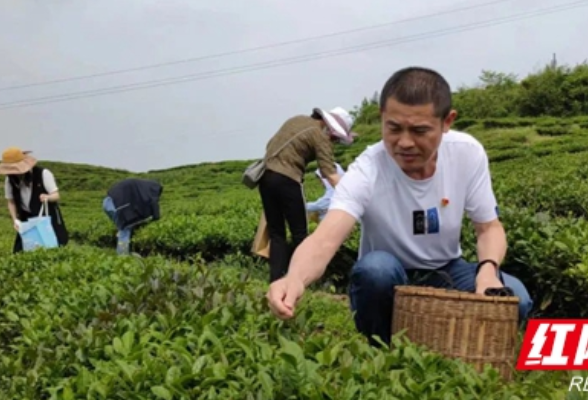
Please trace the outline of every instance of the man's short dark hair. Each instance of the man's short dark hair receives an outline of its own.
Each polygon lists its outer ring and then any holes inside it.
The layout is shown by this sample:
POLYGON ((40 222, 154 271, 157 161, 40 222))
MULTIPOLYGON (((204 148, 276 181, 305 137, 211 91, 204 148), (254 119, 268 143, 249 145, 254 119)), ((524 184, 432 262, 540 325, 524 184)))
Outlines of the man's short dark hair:
POLYGON ((433 104, 436 116, 443 119, 449 114, 452 108, 452 100, 450 87, 448 83, 440 74, 433 70, 421 67, 408 67, 398 71, 391 76, 385 84, 380 95, 380 109, 385 110, 387 99, 392 98, 403 104, 414 106, 419 105, 433 104))

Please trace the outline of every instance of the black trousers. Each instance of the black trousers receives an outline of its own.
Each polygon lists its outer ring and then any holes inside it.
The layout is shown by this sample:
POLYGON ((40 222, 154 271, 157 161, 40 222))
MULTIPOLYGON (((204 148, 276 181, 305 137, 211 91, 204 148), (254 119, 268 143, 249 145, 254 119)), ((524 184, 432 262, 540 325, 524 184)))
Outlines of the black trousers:
POLYGON ((270 242, 269 262, 270 266, 270 283, 284 276, 287 272, 291 257, 294 251, 306 237, 308 233, 306 206, 301 184, 286 176, 267 169, 259 183, 259 190, 267 223, 270 242), (286 224, 287 222, 292 238, 292 244, 288 245, 286 234, 286 224))

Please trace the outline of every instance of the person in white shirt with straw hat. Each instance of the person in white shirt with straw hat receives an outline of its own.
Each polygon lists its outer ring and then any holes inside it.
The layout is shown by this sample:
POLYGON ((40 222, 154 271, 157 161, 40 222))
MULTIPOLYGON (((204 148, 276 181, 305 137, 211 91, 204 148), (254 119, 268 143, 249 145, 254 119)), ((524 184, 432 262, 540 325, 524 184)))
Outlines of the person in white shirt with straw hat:
POLYGON ((43 206, 47 206, 48 214, 51 218, 53 228, 60 246, 65 246, 69 240, 69 235, 59 206, 60 194, 53 174, 49 169, 38 166, 36 158, 32 156, 30 151, 23 151, 17 147, 8 147, 2 154, 2 160, 0 164, 0 175, 6 175, 4 189, 5 197, 14 228, 17 232, 13 249, 13 254, 23 251, 22 239, 18 232, 20 224, 32 217, 38 216, 43 206))

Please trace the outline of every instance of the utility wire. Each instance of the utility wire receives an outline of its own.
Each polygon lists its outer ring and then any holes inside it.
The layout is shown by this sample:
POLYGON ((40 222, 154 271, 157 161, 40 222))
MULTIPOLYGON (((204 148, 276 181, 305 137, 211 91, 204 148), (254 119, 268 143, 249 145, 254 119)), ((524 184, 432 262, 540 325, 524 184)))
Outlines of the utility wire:
POLYGON ((247 65, 239 67, 208 71, 203 73, 186 75, 173 78, 146 81, 134 84, 120 85, 102 89, 67 93, 60 95, 40 97, 27 100, 4 103, 0 103, 0 110, 71 100, 75 99, 144 89, 175 84, 184 82, 200 80, 222 76, 226 76, 310 61, 363 51, 392 46, 429 38, 439 37, 455 33, 473 30, 503 24, 509 22, 545 15, 581 7, 588 5, 588 0, 583 0, 529 12, 520 13, 505 17, 496 18, 485 21, 458 26, 390 40, 369 43, 362 45, 343 48, 336 50, 316 53, 266 62, 247 65))
POLYGON ((215 54, 172 61, 131 68, 108 71, 102 73, 98 73, 51 80, 28 84, 1 87, 0 91, 7 91, 31 87, 48 85, 60 83, 120 74, 145 70, 181 64, 190 63, 211 59, 275 48, 317 40, 371 30, 379 29, 393 25, 425 19, 488 6, 501 3, 513 1, 514 0, 495 0, 489 2, 457 8, 454 8, 439 12, 413 17, 365 27, 342 31, 316 36, 282 42, 249 48, 241 50, 229 51, 215 54))

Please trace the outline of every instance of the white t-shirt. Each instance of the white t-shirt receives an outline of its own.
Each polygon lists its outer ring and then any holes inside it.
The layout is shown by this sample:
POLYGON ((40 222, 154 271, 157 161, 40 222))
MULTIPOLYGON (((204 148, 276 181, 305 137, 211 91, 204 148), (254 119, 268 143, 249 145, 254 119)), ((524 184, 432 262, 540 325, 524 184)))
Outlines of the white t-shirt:
POLYGON ((382 142, 369 146, 349 167, 347 172, 336 187, 329 209, 346 211, 361 223, 361 233, 359 257, 376 250, 386 251, 397 257, 406 269, 432 269, 441 267, 462 255, 460 240, 464 210, 474 222, 485 223, 497 218, 498 210, 494 193, 492 188, 487 155, 481 143, 469 134, 451 130, 442 136, 435 174, 429 179, 418 181, 408 177, 389 154, 382 142), (448 199, 448 205, 442 206, 443 199, 448 199))
MULTIPOLYGON (((54 176, 50 170, 44 168, 42 176, 44 186, 46 191, 50 194, 56 192, 58 189, 54 176)), ((22 203, 22 206, 25 211, 30 212, 29 204, 31 199, 32 191, 32 186, 20 185, 20 191, 22 203)), ((13 195, 12 187, 9 182, 9 178, 6 176, 5 183, 5 199, 11 200, 14 198, 13 195)))

